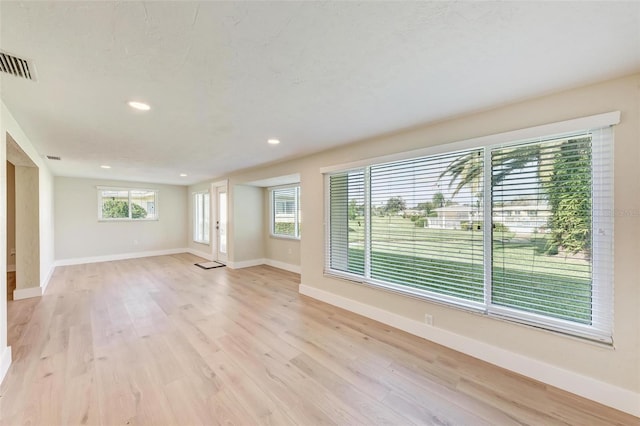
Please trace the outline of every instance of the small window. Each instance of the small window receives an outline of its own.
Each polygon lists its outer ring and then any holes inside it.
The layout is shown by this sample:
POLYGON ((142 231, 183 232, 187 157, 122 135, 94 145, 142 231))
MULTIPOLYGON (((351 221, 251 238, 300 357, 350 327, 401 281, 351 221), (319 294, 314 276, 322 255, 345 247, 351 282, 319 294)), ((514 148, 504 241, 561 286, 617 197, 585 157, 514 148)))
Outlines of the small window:
POLYGON ((208 192, 199 192, 194 194, 194 233, 193 240, 198 243, 209 244, 210 238, 210 196, 208 192))
POLYGON ((102 221, 121 220, 158 220, 158 190, 140 189, 114 188, 98 187, 98 219, 102 221))
POLYGON ((271 210, 272 214, 271 227, 271 234, 278 237, 295 238, 300 238, 300 226, 301 222, 300 205, 300 186, 287 187, 275 188, 270 189, 271 210))

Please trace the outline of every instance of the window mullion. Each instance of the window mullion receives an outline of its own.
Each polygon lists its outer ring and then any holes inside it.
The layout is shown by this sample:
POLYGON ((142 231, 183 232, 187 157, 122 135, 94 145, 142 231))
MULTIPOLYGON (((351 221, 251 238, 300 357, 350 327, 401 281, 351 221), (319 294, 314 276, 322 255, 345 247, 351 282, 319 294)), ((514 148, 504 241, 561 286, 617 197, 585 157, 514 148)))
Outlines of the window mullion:
POLYGON ((299 192, 299 188, 298 186, 295 190, 294 203, 294 233, 295 237, 299 237, 299 196, 300 196, 299 192))
POLYGON ((365 235, 364 254, 365 258, 364 265, 364 274, 365 278, 371 278, 371 243, 372 245, 371 236, 371 172, 370 167, 366 167, 364 171, 364 184, 365 226, 364 231, 365 235))
POLYGON ((492 294, 492 261, 493 257, 492 250, 492 238, 493 234, 492 221, 492 208, 493 204, 492 193, 492 171, 491 150, 487 148, 483 148, 483 207, 483 253, 484 275, 484 298, 485 310, 488 310, 491 304, 492 294))
POLYGON ((276 222, 278 197, 278 193, 276 189, 275 189, 270 193, 272 194, 271 213, 272 217, 271 218, 271 230, 273 235, 277 235, 276 222))
POLYGON ((131 197, 131 190, 129 190, 128 193, 128 218, 131 219, 132 219, 132 214, 131 197))
POLYGON ((201 239, 204 240, 205 238, 205 209, 206 211, 205 204, 205 198, 204 193, 200 195, 201 200, 200 205, 201 203, 201 213, 200 211, 201 219, 200 229, 201 239))

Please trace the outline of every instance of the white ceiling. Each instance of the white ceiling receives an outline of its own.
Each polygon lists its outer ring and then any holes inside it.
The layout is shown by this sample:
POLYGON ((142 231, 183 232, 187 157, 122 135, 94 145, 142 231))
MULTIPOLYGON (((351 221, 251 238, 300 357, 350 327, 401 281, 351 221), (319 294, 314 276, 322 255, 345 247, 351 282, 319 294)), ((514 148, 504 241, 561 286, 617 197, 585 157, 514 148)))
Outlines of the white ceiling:
POLYGON ((313 152, 367 137, 640 71, 640 2, 210 2, 0 2, 0 7, 0 49, 34 60, 39 81, 33 82, 2 74, 0 96, 41 154, 62 156, 62 161, 48 163, 55 175, 124 179, 148 182, 190 184, 235 170, 313 152), (147 113, 133 111, 125 104, 132 99, 149 102, 153 108, 147 113), (280 146, 267 145, 267 138, 281 138, 280 146), (113 166, 109 171, 100 168, 101 163, 113 166))

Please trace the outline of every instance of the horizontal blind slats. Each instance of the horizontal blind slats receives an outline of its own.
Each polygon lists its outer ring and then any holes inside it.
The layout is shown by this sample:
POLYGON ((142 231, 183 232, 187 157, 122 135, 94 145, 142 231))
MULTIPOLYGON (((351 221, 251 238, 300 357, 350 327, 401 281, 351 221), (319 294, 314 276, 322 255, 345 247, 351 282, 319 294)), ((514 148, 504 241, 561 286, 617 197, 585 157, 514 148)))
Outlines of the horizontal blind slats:
POLYGON ((328 176, 329 225, 327 255, 329 269, 362 276, 363 280, 439 295, 474 308, 486 303, 486 310, 559 330, 570 330, 610 342, 613 313, 611 279, 612 269, 612 166, 611 133, 609 129, 599 129, 556 138, 549 137, 488 148, 490 164, 483 164, 484 147, 373 165, 328 176), (484 203, 489 203, 491 229, 484 230, 484 203), (491 200, 483 200, 485 180, 489 180, 491 200), (485 256, 490 256, 491 274, 485 275, 485 256), (484 253, 485 247, 491 247, 491 253, 484 253))
POLYGON ((592 324, 596 307, 592 300, 594 294, 591 258, 592 184, 591 134, 582 134, 574 137, 523 144, 514 147, 500 148, 492 151, 492 214, 494 239, 492 265, 492 303, 499 305, 584 324, 592 324))
MULTIPOLYGON (((444 176, 453 164, 461 158, 468 156, 475 159, 474 165, 482 169, 482 157, 477 149, 449 154, 420 158, 400 162, 371 166, 371 277, 377 279, 417 287, 464 299, 479 301, 483 299, 483 271, 482 232, 465 231, 449 229, 446 221, 430 220, 426 211, 446 213, 446 204, 462 206, 462 214, 470 223, 481 207, 470 207, 475 200, 474 195, 468 191, 455 192, 455 186, 449 187, 449 176, 444 176)), ((479 186, 481 175, 477 176, 479 186)))

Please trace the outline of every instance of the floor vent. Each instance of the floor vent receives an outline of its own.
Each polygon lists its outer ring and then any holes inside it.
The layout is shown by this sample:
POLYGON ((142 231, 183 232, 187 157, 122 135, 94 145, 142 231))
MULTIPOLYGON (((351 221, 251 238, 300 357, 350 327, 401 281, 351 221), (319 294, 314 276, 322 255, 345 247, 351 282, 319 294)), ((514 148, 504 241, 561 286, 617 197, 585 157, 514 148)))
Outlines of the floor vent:
POLYGON ((29 60, 17 57, 2 51, 0 51, 0 71, 10 74, 17 77, 35 81, 36 80, 35 73, 35 69, 31 61, 29 60))
POLYGON ((50 160, 55 160, 60 161, 61 159, 61 157, 57 156, 50 155, 46 155, 46 158, 50 160))

